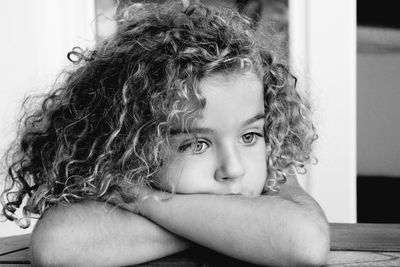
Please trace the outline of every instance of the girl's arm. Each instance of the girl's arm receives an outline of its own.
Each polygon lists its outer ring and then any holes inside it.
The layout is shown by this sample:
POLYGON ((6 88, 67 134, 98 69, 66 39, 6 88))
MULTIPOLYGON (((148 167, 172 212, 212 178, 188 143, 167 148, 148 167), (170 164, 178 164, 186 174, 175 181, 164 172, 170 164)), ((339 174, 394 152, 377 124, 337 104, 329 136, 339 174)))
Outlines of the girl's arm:
POLYGON ((33 266, 119 266, 137 264, 152 260, 184 250, 189 247, 189 242, 171 233, 140 215, 99 202, 87 201, 82 203, 66 206, 51 207, 38 222, 32 234, 31 243, 31 258, 33 266))
POLYGON ((325 263, 330 244, 329 227, 324 214, 318 204, 299 186, 296 175, 290 175, 286 184, 282 185, 279 193, 275 195, 263 195, 259 197, 252 198, 241 196, 217 195, 176 195, 165 201, 152 198, 145 200, 140 207, 140 212, 149 219, 178 235, 219 252, 242 260, 258 264, 278 266, 301 266, 320 265, 325 263))

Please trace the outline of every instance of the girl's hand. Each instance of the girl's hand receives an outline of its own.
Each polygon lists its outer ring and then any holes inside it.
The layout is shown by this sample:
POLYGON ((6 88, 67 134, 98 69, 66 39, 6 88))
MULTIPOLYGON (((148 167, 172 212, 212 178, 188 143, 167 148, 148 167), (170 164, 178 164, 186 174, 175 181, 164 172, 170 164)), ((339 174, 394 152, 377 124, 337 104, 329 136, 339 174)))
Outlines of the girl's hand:
POLYGON ((162 191, 148 187, 142 189, 143 193, 144 192, 142 197, 140 197, 137 201, 129 203, 118 203, 111 200, 111 201, 108 202, 118 207, 131 212, 144 216, 146 203, 156 201, 161 201, 170 199, 173 195, 174 194, 168 192, 162 191))

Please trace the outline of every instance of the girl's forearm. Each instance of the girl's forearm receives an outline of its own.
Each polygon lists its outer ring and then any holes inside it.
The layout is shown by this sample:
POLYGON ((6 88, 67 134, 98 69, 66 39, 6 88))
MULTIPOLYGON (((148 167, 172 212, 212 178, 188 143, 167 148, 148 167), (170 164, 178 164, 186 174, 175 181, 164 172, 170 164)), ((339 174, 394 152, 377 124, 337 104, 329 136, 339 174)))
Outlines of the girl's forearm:
POLYGON ((189 246, 189 242, 175 235, 145 218, 136 214, 98 202, 86 202, 66 207, 52 207, 37 224, 32 235, 31 248, 32 261, 35 266, 117 266, 137 264, 152 260, 184 250, 189 246))
POLYGON ((160 201, 149 198, 141 204, 141 212, 150 219, 169 230, 192 241, 227 255, 243 260, 259 264, 276 265, 285 266, 318 265, 324 263, 329 247, 329 230, 323 214, 318 211, 319 207, 313 200, 298 187, 287 185, 278 196, 262 196, 254 198, 239 196, 201 195, 176 195, 168 200, 160 201), (286 198, 286 193, 291 198, 286 198))

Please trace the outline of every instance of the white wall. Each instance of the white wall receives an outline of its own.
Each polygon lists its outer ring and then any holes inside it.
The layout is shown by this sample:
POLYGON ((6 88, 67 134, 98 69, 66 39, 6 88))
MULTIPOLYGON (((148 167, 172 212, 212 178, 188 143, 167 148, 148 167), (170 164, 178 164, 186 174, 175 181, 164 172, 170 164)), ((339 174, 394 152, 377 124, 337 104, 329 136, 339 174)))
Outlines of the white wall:
POLYGON ((290 55, 294 70, 300 78, 300 86, 305 90, 310 90, 314 100, 316 125, 319 137, 316 143, 315 155, 319 161, 317 165, 310 167, 307 177, 301 180, 308 192, 315 197, 325 211, 330 222, 356 222, 356 216, 356 0, 289 0, 290 55))
MULTIPOLYGON (((29 0, 17 1, 2 1, 0 3, 0 29, 1 35, 0 50, 2 54, 0 62, 0 154, 2 155, 9 144, 15 136, 16 122, 19 113, 19 109, 25 96, 34 93, 48 91, 56 76, 67 63, 66 54, 75 46, 87 47, 94 45, 95 23, 94 0, 49 0, 33 1, 29 0)), ((22 231, 13 223, 0 222, 0 237, 30 232, 32 228, 22 231)), ((0 172, 0 187, 2 192, 3 184, 4 170, 0 172)))

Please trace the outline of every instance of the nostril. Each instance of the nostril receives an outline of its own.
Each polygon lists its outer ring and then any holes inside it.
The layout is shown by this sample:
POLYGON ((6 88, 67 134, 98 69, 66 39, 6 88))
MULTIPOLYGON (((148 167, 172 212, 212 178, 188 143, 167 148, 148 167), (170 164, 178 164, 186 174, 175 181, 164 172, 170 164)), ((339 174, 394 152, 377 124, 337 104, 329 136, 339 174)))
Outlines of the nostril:
POLYGON ((244 176, 245 172, 244 168, 240 165, 231 166, 233 165, 229 166, 225 166, 221 167, 216 170, 215 175, 216 180, 221 181, 225 181, 225 182, 238 179, 244 176))
POLYGON ((215 171, 215 176, 216 180, 225 182, 237 179, 242 177, 245 173, 245 167, 243 164, 241 156, 239 151, 234 147, 230 147, 228 146, 220 151, 219 158, 219 165, 215 171))
POLYGON ((231 178, 224 175, 223 174, 221 175, 216 174, 215 177, 216 180, 222 182, 230 180, 231 178))

